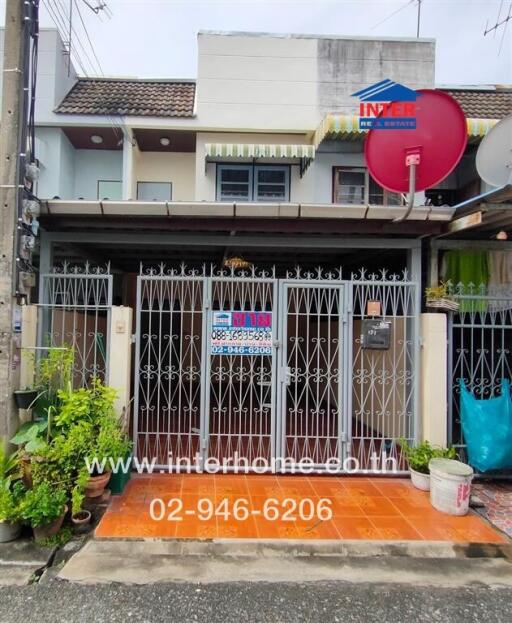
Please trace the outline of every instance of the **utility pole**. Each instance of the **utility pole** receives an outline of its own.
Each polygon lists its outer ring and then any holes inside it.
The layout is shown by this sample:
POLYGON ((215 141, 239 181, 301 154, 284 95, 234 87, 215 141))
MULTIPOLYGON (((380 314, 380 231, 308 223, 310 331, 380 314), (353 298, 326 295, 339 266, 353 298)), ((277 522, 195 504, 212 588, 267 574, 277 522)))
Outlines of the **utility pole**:
POLYGON ((26 61, 24 36, 25 28, 25 9, 23 0, 7 0, 6 5, 2 100, 0 128, 0 437, 9 438, 15 431, 18 421, 18 413, 13 400, 13 391, 17 389, 16 384, 20 353, 16 344, 13 324, 15 300, 16 246, 16 234, 18 202, 20 199, 21 169, 26 163, 20 152, 25 152, 25 146, 21 146, 22 128, 26 121, 23 117, 24 103, 23 81, 26 61))
POLYGON ((421 4, 422 0, 416 0, 418 1, 417 20, 417 38, 421 37, 420 36, 421 15, 421 4))

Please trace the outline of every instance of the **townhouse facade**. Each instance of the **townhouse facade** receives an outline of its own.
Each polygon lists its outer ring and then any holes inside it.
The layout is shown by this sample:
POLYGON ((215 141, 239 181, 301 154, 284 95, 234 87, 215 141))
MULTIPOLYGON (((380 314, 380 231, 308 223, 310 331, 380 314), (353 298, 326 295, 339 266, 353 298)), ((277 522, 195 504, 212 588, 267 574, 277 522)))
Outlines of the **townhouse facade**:
MULTIPOLYGON (((437 187, 415 195, 415 208, 406 220, 405 197, 382 189, 368 173, 354 92, 387 78, 414 89, 435 87, 435 41, 423 39, 383 39, 203 32, 198 34, 198 68, 195 80, 78 77, 66 57, 56 30, 41 31, 36 124, 36 151, 40 172, 35 192, 40 204, 38 283, 23 313, 28 326, 38 326, 27 339, 40 345, 71 345, 75 352, 75 382, 82 385, 98 374, 120 391, 120 405, 129 413, 136 455, 156 458, 163 465, 183 457, 259 460, 286 459, 292 464, 306 459, 319 471, 336 461, 353 461, 361 471, 370 467, 371 456, 395 459, 400 472, 405 466, 398 439, 428 439, 443 444, 459 441, 452 387, 454 375, 467 375, 457 349, 471 362, 479 344, 463 342, 477 324, 491 327, 493 318, 425 313, 424 286, 438 283, 443 256, 463 248, 494 249, 489 237, 509 216, 490 221, 480 206, 493 192, 479 177, 474 163, 478 143, 500 118, 512 112, 512 95, 507 89, 448 88, 467 116, 468 146, 456 170, 437 187), (459 205, 465 214, 479 213, 469 227, 459 220, 459 205)), ((508 355, 492 353, 492 383, 497 382, 509 364, 508 355)), ((505 340, 512 323, 502 308, 500 335, 505 340)), ((469 373, 478 385, 488 383, 475 365, 469 373)), ((487 344, 486 327, 479 342, 487 344)))

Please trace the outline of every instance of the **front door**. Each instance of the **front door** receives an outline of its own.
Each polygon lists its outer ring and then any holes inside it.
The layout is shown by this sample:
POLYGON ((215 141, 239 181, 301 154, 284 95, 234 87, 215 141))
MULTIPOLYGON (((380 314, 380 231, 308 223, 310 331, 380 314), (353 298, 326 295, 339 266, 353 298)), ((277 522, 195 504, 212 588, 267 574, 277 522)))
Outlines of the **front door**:
POLYGON ((320 468, 343 461, 347 430, 343 402, 345 393, 343 389, 345 337, 344 289, 342 284, 284 282, 282 286, 280 302, 281 312, 281 364, 280 453, 288 465, 301 463, 320 468))

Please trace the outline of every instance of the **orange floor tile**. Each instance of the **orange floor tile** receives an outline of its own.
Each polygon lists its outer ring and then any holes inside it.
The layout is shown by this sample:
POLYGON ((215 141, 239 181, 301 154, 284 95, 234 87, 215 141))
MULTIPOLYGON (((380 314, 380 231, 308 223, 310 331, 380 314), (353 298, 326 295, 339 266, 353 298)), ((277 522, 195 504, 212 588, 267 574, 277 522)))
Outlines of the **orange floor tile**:
POLYGON ((473 512, 464 517, 454 517, 440 513, 431 507, 428 494, 413 488, 408 479, 313 476, 175 475, 133 476, 122 496, 113 498, 95 533, 96 538, 156 538, 211 539, 215 538, 320 539, 419 540, 492 543, 507 542, 508 538, 473 512), (317 514, 320 500, 326 500, 332 516, 326 518, 317 514))

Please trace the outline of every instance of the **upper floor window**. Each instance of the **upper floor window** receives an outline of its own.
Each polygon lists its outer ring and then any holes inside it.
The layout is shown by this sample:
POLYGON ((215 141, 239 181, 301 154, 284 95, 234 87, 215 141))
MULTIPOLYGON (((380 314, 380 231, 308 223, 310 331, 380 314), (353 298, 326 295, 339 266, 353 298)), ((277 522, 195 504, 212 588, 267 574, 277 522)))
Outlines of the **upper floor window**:
POLYGON ((146 201, 170 201, 172 198, 172 183, 168 182, 137 182, 137 200, 146 201))
POLYGON ((333 189, 333 202, 341 204, 355 204, 362 205, 366 204, 375 205, 380 205, 399 206, 403 205, 402 194, 388 191, 379 186, 371 176, 366 168, 350 167, 334 167, 333 174, 334 178, 333 189))
POLYGON ((219 164, 217 168, 217 201, 256 201, 285 202, 289 201, 289 166, 259 165, 233 165, 219 164))

